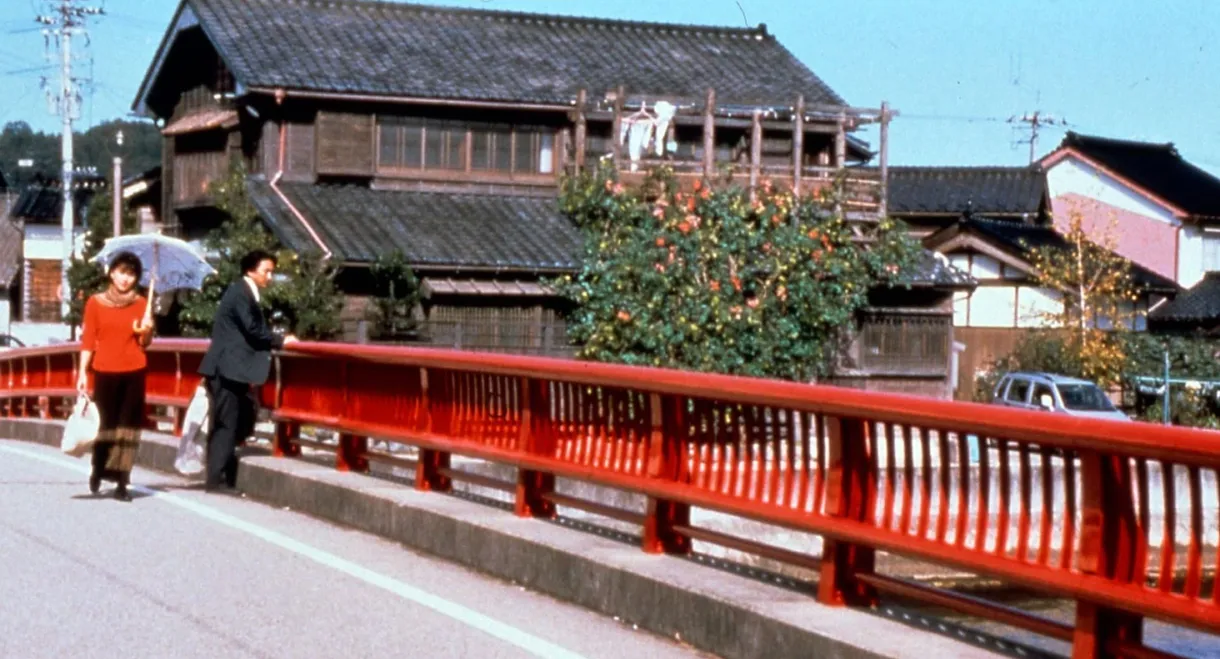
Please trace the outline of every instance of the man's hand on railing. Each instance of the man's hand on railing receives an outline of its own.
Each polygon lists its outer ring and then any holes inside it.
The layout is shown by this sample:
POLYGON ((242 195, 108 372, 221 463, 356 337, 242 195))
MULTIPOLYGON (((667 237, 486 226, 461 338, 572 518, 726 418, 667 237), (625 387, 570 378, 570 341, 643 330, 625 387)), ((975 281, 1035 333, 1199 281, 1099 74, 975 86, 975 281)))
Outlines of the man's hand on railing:
POLYGON ((294 344, 299 343, 299 339, 294 335, 285 335, 283 344, 285 348, 294 344))

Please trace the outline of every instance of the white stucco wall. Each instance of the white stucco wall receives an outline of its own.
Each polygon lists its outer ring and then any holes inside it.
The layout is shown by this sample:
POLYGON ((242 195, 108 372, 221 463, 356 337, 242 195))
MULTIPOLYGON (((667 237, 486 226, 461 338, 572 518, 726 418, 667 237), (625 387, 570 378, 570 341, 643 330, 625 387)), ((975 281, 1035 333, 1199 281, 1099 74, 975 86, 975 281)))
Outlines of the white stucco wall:
POLYGON ((1046 319, 1048 314, 1057 314, 1063 311, 1063 298, 1062 293, 1045 288, 1022 286, 1018 289, 1018 313, 1017 326, 1024 328, 1038 328, 1050 326, 1046 319))
MULTIPOLYGON (((1178 226, 1179 222, 1170 211, 1131 190, 1119 181, 1089 164, 1069 156, 1056 164, 1047 171, 1048 186, 1052 198, 1074 193, 1094 199, 1107 205, 1158 220, 1170 226, 1178 226)), ((1053 208, 1055 214, 1066 219, 1069 208, 1053 208)))
POLYGON ((1215 240, 1220 239, 1220 235, 1214 234, 1205 234, 1198 226, 1188 226, 1183 228, 1180 234, 1178 270, 1178 283, 1183 287, 1188 288, 1199 282, 1207 271, 1204 260, 1204 240, 1215 240))
MULTIPOLYGON (((26 225, 23 249, 24 259, 38 259, 61 260, 63 255, 62 231, 59 226, 43 225, 26 225)), ((78 229, 74 238, 76 251, 81 250, 84 232, 78 229)))

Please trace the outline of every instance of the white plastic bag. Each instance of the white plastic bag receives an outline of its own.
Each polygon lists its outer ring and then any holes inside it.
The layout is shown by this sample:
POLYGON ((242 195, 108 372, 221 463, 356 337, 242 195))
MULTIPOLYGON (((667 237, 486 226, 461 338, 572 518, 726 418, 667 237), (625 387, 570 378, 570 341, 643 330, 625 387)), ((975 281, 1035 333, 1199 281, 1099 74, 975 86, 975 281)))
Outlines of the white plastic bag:
POLYGON ((100 420, 96 406, 87 395, 82 394, 77 399, 72 413, 65 424, 61 444, 61 452, 74 457, 81 457, 91 451, 98 436, 100 425, 100 420))
POLYGON ((179 473, 188 476, 200 475, 205 469, 205 454, 203 443, 207 435, 209 422, 209 399, 204 384, 199 384, 185 413, 183 424, 183 431, 174 465, 179 473))

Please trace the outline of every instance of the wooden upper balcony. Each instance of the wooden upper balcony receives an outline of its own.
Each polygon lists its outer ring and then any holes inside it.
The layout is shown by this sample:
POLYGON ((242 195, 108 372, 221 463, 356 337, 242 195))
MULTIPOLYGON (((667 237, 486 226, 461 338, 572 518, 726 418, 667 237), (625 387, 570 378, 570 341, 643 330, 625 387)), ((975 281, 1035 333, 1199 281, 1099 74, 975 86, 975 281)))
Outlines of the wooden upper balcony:
POLYGON ((573 162, 563 168, 571 172, 609 160, 625 184, 639 184, 655 168, 668 167, 682 186, 689 187, 697 180, 752 189, 765 184, 793 190, 802 195, 810 195, 841 182, 844 196, 840 200, 845 210, 857 219, 875 219, 885 214, 888 149, 888 124, 895 113, 884 104, 877 110, 842 106, 808 105, 798 96, 790 106, 717 106, 714 90, 709 90, 703 105, 670 101, 673 114, 665 129, 664 143, 658 149, 654 142, 632 155, 628 137, 633 121, 655 121, 658 98, 628 97, 621 88, 601 104, 587 105, 583 96, 576 103, 573 162), (872 154, 848 135, 866 124, 880 124, 878 153, 872 154), (864 165, 874 154, 880 158, 877 166, 864 165), (609 123, 609 133, 597 130, 609 123))

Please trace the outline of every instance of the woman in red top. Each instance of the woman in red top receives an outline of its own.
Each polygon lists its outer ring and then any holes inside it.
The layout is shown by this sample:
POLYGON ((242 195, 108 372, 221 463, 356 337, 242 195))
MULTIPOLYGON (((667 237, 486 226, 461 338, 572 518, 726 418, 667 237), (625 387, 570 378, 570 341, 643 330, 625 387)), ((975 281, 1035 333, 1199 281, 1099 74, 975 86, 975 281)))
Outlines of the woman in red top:
POLYGON ((142 263, 132 253, 124 252, 115 256, 108 268, 110 284, 106 291, 92 296, 86 303, 83 322, 78 390, 85 392, 88 386, 87 372, 91 366, 94 372, 93 400, 98 409, 100 426, 94 449, 89 487, 96 495, 103 479, 116 482, 115 499, 131 501, 127 488, 145 418, 146 348, 152 340, 152 325, 144 319, 147 301, 135 288, 142 274, 142 263))

